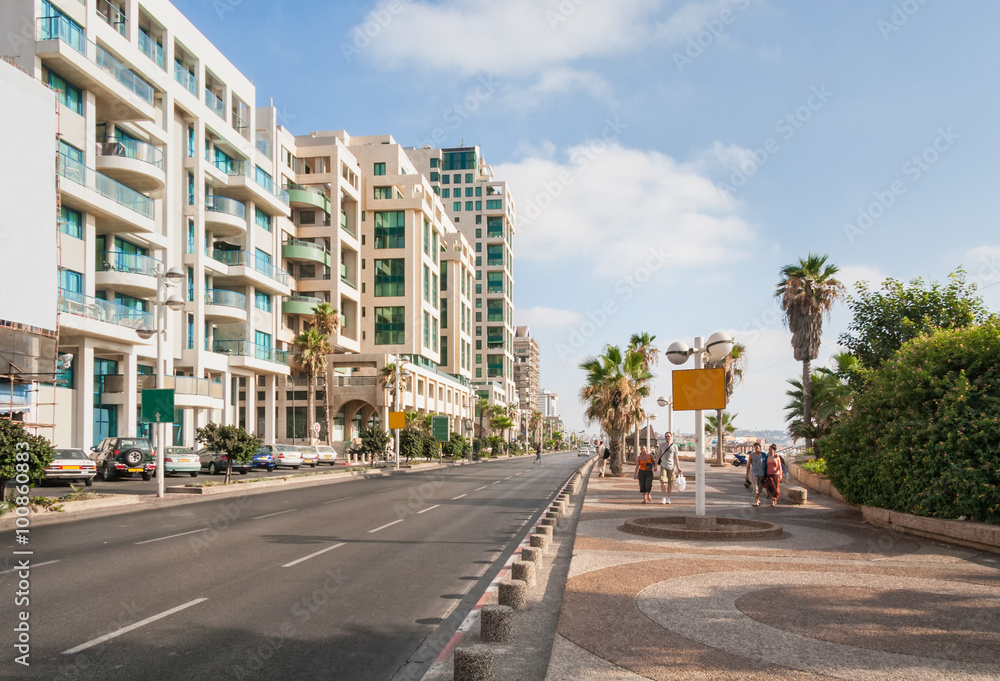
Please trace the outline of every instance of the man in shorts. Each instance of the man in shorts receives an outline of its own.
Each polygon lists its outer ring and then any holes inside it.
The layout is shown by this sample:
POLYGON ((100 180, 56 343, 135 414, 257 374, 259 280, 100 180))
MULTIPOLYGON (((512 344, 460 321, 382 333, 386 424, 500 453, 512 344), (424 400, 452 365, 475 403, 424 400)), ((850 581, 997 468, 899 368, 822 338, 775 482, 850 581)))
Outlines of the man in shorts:
POLYGON ((764 488, 764 480, 766 473, 766 456, 763 452, 761 443, 758 441, 753 444, 753 449, 748 457, 746 472, 746 479, 751 485, 751 490, 754 496, 753 506, 760 506, 760 496, 764 488))
POLYGON ((599 477, 605 477, 606 469, 610 459, 611 454, 609 448, 604 445, 602 441, 598 440, 597 443, 596 452, 601 461, 599 477))
POLYGON ((665 442, 658 448, 657 463, 660 468, 661 504, 671 504, 671 491, 678 475, 683 474, 679 467, 678 448, 673 442, 672 432, 665 434, 665 442))

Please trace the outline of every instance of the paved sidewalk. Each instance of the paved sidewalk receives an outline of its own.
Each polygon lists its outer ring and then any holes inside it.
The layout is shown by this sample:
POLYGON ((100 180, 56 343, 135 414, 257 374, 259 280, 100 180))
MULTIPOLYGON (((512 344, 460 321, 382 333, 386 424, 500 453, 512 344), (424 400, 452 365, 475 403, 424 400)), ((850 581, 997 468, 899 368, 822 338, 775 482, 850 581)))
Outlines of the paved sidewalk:
POLYGON ((655 505, 643 505, 633 479, 590 476, 576 538, 546 681, 735 680, 739 679, 974 680, 1000 679, 1000 557, 877 529, 864 523, 855 508, 811 492, 808 505, 750 506, 751 497, 744 487, 742 469, 707 468, 707 514, 775 522, 784 528, 783 539, 726 543, 645 538, 621 531, 625 518, 694 514, 694 485, 661 506, 658 482, 654 486, 655 505))

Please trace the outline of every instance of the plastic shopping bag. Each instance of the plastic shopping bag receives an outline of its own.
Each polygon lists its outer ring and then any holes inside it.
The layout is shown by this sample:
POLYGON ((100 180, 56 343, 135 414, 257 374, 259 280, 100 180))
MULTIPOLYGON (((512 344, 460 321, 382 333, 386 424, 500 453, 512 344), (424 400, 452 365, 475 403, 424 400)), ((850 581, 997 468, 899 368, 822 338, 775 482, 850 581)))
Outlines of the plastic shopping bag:
POLYGON ((676 481, 676 487, 679 492, 685 491, 686 487, 686 481, 683 474, 677 476, 676 481))

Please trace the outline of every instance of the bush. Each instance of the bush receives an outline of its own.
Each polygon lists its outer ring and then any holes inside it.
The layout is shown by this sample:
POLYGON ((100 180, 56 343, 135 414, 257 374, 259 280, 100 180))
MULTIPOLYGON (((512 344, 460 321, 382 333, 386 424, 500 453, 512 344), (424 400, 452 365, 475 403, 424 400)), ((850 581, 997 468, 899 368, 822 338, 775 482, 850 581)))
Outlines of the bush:
POLYGON ((831 433, 824 446, 830 479, 849 502, 930 517, 960 518, 1000 525, 1000 351, 1000 321, 994 319, 978 327, 943 331, 906 343, 895 357, 873 373, 865 391, 858 395, 849 417, 831 433))
POLYGON ((409 461, 413 458, 419 457, 423 455, 423 435, 415 431, 403 429, 399 433, 400 457, 409 461))
POLYGON ((443 456, 453 459, 459 459, 466 458, 471 450, 471 445, 465 437, 458 433, 451 433, 449 441, 442 444, 443 456))
POLYGON ((424 458, 431 459, 438 458, 441 450, 440 443, 434 437, 427 435, 422 435, 422 455, 424 458))
POLYGON ((827 475, 827 467, 826 460, 822 458, 816 459, 798 462, 799 466, 805 470, 820 475, 827 475))
POLYGON ((375 461, 384 456, 388 448, 389 443, 392 439, 388 433, 379 427, 372 426, 362 430, 359 435, 361 442, 361 453, 368 456, 370 461, 375 461))
MULTIPOLYGON (((52 446, 45 438, 28 433, 22 424, 6 418, 0 418, 0 502, 4 501, 8 480, 17 480, 19 474, 23 477, 17 483, 18 487, 26 486, 31 487, 42 479, 45 467, 53 460, 54 454, 52 446)), ((11 493, 12 498, 17 492, 15 488, 11 493)))

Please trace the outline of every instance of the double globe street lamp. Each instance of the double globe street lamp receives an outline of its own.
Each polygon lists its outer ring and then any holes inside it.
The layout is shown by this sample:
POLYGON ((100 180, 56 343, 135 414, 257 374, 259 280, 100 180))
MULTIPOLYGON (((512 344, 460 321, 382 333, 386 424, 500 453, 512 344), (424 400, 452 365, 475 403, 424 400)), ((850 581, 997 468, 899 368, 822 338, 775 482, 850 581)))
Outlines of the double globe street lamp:
MULTIPOLYGON (((715 332, 703 343, 703 337, 695 337, 693 348, 682 342, 674 342, 668 348, 665 355, 673 365, 684 365, 693 354, 695 360, 695 370, 704 369, 704 358, 706 354, 711 361, 718 362, 724 360, 731 352, 734 346, 734 340, 726 332, 715 332)), ((695 415, 696 494, 696 516, 705 516, 705 470, 704 447, 704 418, 703 409, 694 409, 695 415)), ((660 401, 661 397, 657 404, 664 406, 660 401)))

